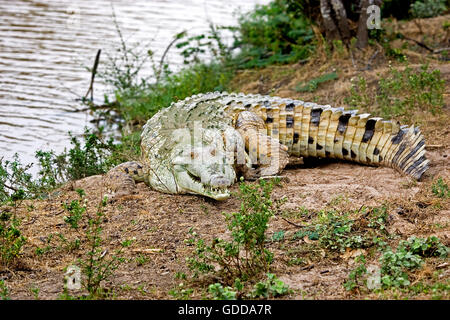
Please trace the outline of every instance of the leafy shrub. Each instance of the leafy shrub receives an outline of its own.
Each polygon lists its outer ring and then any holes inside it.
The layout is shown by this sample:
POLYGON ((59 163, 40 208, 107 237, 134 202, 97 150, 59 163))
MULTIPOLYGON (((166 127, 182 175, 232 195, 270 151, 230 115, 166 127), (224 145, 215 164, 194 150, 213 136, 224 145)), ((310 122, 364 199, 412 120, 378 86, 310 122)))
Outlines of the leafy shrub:
POLYGON ((15 202, 29 197, 33 197, 39 194, 39 185, 33 178, 32 174, 28 172, 33 164, 23 165, 18 158, 18 154, 15 154, 12 161, 0 159, 0 204, 15 202))
POLYGON ((115 145, 113 144, 113 140, 111 137, 105 144, 99 137, 101 133, 98 135, 91 132, 86 128, 83 135, 84 141, 84 145, 75 137, 71 135, 71 141, 72 147, 65 156, 67 160, 66 175, 69 180, 75 180, 97 174, 101 174, 107 172, 112 167, 117 164, 117 159, 110 158, 111 152, 115 150, 115 145))
MULTIPOLYGON (((336 250, 342 252, 349 248, 363 248, 373 246, 378 240, 378 236, 385 236, 385 224, 387 220, 387 207, 371 208, 367 216, 368 221, 367 225, 370 230, 361 230, 358 226, 358 218, 354 219, 350 218, 348 213, 340 214, 334 211, 323 212, 320 214, 318 223, 314 224, 314 230, 317 235, 318 240, 321 246, 332 251, 336 250)), ((314 233, 309 233, 309 237, 314 236, 314 233)))
POLYGON ((420 256, 416 255, 409 251, 405 250, 405 248, 399 247, 395 253, 389 248, 383 255, 381 259, 382 266, 381 269, 382 275, 381 280, 383 288, 388 288, 393 286, 398 287, 408 286, 410 284, 409 277, 407 271, 421 267, 423 262, 420 256))
POLYGON ((0 212, 0 264, 8 266, 12 262, 17 259, 21 251, 27 240, 22 234, 19 228, 20 226, 20 220, 19 220, 11 214, 7 212, 0 212))
POLYGON ((84 141, 82 142, 76 137, 71 135, 71 142, 72 146, 69 150, 57 155, 52 151, 45 151, 40 150, 36 152, 36 157, 39 170, 35 177, 30 173, 33 163, 23 165, 20 161, 16 153, 12 161, 0 159, 0 204, 15 203, 19 200, 41 197, 45 197, 50 191, 58 187, 63 183, 69 181, 83 178, 92 175, 105 173, 111 168, 124 160, 119 154, 120 146, 114 144, 112 138, 104 143, 101 138, 103 128, 97 134, 86 128, 83 137, 84 141))
MULTIPOLYGON (((418 269, 422 266, 424 262, 423 258, 434 257, 446 258, 448 256, 449 248, 442 244, 438 238, 433 236, 425 239, 414 237, 410 237, 409 239, 400 241, 395 251, 390 247, 385 247, 379 260, 380 264, 379 274, 376 275, 377 281, 382 288, 387 289, 394 287, 400 288, 410 286, 409 272, 418 269)), ((366 259, 364 255, 360 255, 355 260, 359 265, 351 271, 346 282, 342 285, 348 290, 352 290, 356 288, 362 288, 367 283, 367 288, 373 290, 378 286, 370 287, 368 281, 368 269, 366 266, 366 259)))
POLYGON ((273 186, 272 182, 267 182, 261 179, 256 187, 241 181, 239 186, 240 190, 238 197, 241 201, 241 207, 239 212, 231 213, 225 213, 227 223, 227 228, 231 232, 232 240, 228 241, 219 238, 215 238, 209 245, 194 232, 190 230, 191 237, 187 242, 196 246, 195 252, 192 257, 187 258, 189 268, 194 272, 194 276, 198 276, 201 273, 208 273, 215 272, 214 264, 218 264, 225 276, 225 280, 232 280, 237 277, 241 279, 246 280, 262 271, 267 271, 269 266, 273 259, 273 255, 265 246, 266 237, 265 233, 267 229, 269 220, 273 213, 273 203, 271 199, 271 193, 273 186))
MULTIPOLYGON (((69 215, 64 217, 64 221, 77 231, 84 230, 82 242, 87 245, 88 250, 83 257, 77 260, 77 264, 79 265, 84 276, 82 280, 82 285, 89 293, 88 298, 95 298, 105 296, 105 289, 100 285, 105 281, 111 278, 116 270, 125 260, 121 255, 123 250, 127 247, 131 245, 132 241, 128 240, 121 242, 121 248, 109 256, 103 247, 104 239, 102 235, 102 223, 104 220, 104 214, 103 209, 107 204, 107 198, 105 197, 98 206, 95 214, 91 215, 85 206, 80 206, 78 200, 72 201, 70 205, 64 204, 63 206, 69 215)), ((84 200, 84 192, 78 190, 80 200, 84 200)), ((66 298, 69 297, 66 292, 66 298)))
POLYGON ((443 14, 447 9, 446 4, 446 0, 425 0, 421 1, 416 1, 411 4, 410 10, 412 15, 417 18, 428 18, 437 16, 443 14))
POLYGON ((309 21, 303 13, 300 6, 292 1, 282 0, 275 0, 266 5, 257 6, 255 10, 239 18, 239 25, 236 31, 234 45, 242 50, 234 62, 240 68, 245 68, 260 67, 275 63, 282 63, 293 62, 308 57, 311 52, 313 47, 312 42, 314 35, 309 21))

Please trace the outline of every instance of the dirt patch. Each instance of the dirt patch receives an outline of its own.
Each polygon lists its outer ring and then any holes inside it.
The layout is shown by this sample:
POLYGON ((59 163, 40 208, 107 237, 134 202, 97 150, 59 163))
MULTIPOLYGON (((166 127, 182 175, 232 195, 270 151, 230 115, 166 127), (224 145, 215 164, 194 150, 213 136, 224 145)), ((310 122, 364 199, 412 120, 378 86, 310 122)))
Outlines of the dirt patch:
MULTIPOLYGON (((167 293, 180 283, 174 276, 177 272, 189 272, 184 261, 194 249, 185 244, 190 227, 206 239, 228 236, 223 212, 237 211, 240 203, 234 198, 219 203, 202 197, 186 195, 168 195, 150 190, 141 182, 136 194, 107 205, 103 233, 106 239, 105 248, 110 252, 120 248, 120 243, 127 239, 135 239, 134 243, 124 254, 127 259, 116 272, 112 282, 104 286, 113 288, 118 299, 162 299, 173 298, 167 293), (139 255, 148 258, 144 264, 137 264, 136 259, 139 255)), ((450 213, 448 203, 441 203, 441 209, 434 209, 430 203, 429 191, 434 177, 429 175, 421 182, 415 182, 390 168, 376 168, 344 163, 325 162, 305 167, 290 168, 283 173, 288 179, 273 191, 274 198, 288 197, 281 210, 294 213, 301 207, 308 209, 312 215, 323 209, 355 210, 363 206, 377 206, 390 202, 390 214, 389 231, 405 239, 412 235, 422 236, 437 235, 446 245, 450 244, 450 213)), ((57 299, 63 290, 64 268, 73 263, 82 256, 83 247, 72 252, 56 249, 56 245, 47 253, 36 256, 35 249, 44 247, 50 234, 62 233, 69 239, 77 236, 63 220, 62 203, 79 198, 76 192, 63 189, 51 199, 33 202, 34 210, 21 209, 18 214, 23 218, 23 231, 29 242, 22 256, 20 268, 1 271, 0 277, 6 279, 12 299, 33 299, 32 288, 39 288, 39 298, 44 299, 57 299)), ((311 298, 330 299, 356 298, 347 292, 342 285, 353 266, 352 259, 343 259, 320 250, 311 259, 304 239, 283 243, 268 243, 269 247, 275 254, 274 272, 295 291, 287 299, 311 298), (305 263, 298 266, 289 265, 289 252, 294 252, 300 248, 306 249, 296 255, 305 258, 305 263)), ((281 229, 290 234, 299 229, 291 223, 298 222, 295 218, 284 219, 277 214, 270 222, 268 238, 281 229)), ((94 211, 101 198, 98 190, 86 188, 89 209, 94 211)), ((433 166, 439 174, 449 181, 449 163, 447 158, 433 166)), ((201 288, 197 288, 192 298, 201 298, 201 288)), ((431 158, 439 158, 440 151, 430 151, 431 158)), ((232 189, 237 192, 237 185, 232 189)))
MULTIPOLYGON (((294 213, 307 209, 311 218, 321 210, 329 209, 344 210, 358 210, 363 206, 388 206, 388 231, 395 236, 390 245, 414 235, 423 236, 437 235, 445 245, 450 245, 450 208, 448 199, 439 199, 431 193, 431 186, 439 176, 450 185, 450 131, 448 125, 450 114, 448 81, 450 77, 449 65, 430 58, 426 52, 420 59, 431 59, 433 68, 439 68, 446 82, 446 104, 441 115, 425 117, 421 129, 429 146, 427 156, 431 161, 429 170, 420 182, 414 181, 390 168, 372 167, 343 162, 319 160, 288 168, 283 173, 287 179, 273 191, 273 198, 288 198, 280 210, 291 214, 288 219, 279 212, 269 223, 268 238, 281 229, 290 235, 297 231, 299 222, 294 213)), ((169 291, 179 286, 180 280, 174 277, 177 272, 188 272, 185 261, 194 248, 187 245, 188 232, 192 227, 202 238, 229 237, 223 212, 238 211, 240 204, 235 197, 219 202, 192 195, 168 195, 153 191, 142 183, 137 185, 137 193, 106 205, 103 229, 105 255, 110 255, 124 240, 133 239, 134 243, 124 253, 126 260, 117 270, 110 282, 103 285, 113 289, 117 299, 170 299, 169 291)), ((63 291, 64 268, 76 262, 88 250, 83 243, 79 249, 71 251, 58 247, 58 242, 51 241, 48 252, 37 254, 35 249, 47 247, 51 235, 63 234, 70 242, 78 236, 63 220, 65 213, 61 205, 79 197, 70 184, 55 192, 48 200, 24 202, 16 213, 22 220, 22 228, 28 242, 17 266, 0 269, 0 279, 5 279, 12 299, 35 299, 32 288, 39 288, 39 299, 57 299, 63 291)), ((243 92, 277 95, 339 106, 347 94, 354 76, 363 75, 372 83, 388 72, 387 61, 372 48, 358 53, 353 60, 347 56, 330 60, 323 56, 304 64, 268 67, 262 70, 249 70, 241 72, 234 80, 234 86, 243 92), (294 89, 297 84, 334 70, 339 74, 339 80, 321 84, 315 92, 300 94, 294 89)), ((342 285, 354 267, 355 252, 332 254, 316 247, 307 238, 278 242, 268 241, 267 246, 276 254, 271 271, 288 284, 294 291, 282 299, 346 299, 406 297, 411 298, 431 298, 432 292, 397 295, 390 293, 361 295, 357 292, 347 292, 342 285), (292 257, 302 259, 303 263, 292 264, 292 257)), ((413 283, 423 281, 448 283, 450 268, 438 259, 430 259, 422 269, 413 275, 413 283)), ((86 189, 88 210, 94 214, 103 194, 98 186, 99 177, 92 177, 78 185, 86 189)), ((445 41, 445 35, 439 27, 448 16, 423 21, 422 27, 433 34, 430 38, 445 41)), ((398 26, 404 33, 421 41, 412 21, 398 26)), ((192 298, 201 299, 205 293, 205 288, 194 282, 192 298)), ((409 56, 412 64, 420 62, 416 52, 409 56)), ((377 261, 378 256, 373 252, 372 261, 377 261)), ((450 294, 446 291, 443 298, 448 299, 450 294)), ((239 190, 235 184, 231 191, 239 190)))

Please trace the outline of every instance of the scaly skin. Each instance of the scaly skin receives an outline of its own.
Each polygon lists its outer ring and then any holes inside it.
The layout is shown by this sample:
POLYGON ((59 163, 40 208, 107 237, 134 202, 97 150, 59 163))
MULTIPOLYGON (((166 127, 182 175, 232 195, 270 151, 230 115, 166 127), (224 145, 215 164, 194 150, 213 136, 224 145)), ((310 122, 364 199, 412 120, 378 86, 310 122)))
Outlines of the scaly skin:
POLYGON ((429 161, 425 157, 425 140, 418 128, 404 126, 352 110, 346 111, 342 108, 336 108, 295 100, 268 96, 220 93, 216 92, 192 96, 176 103, 160 111, 147 122, 141 135, 143 159, 140 163, 133 162, 120 165, 109 172, 107 176, 112 194, 125 194, 133 191, 135 181, 145 181, 151 188, 168 193, 194 193, 221 200, 230 196, 226 188, 234 183, 238 174, 250 179, 279 174, 288 162, 289 157, 315 157, 343 159, 369 165, 392 167, 419 180, 427 169, 429 161), (193 144, 190 136, 196 137, 193 144))

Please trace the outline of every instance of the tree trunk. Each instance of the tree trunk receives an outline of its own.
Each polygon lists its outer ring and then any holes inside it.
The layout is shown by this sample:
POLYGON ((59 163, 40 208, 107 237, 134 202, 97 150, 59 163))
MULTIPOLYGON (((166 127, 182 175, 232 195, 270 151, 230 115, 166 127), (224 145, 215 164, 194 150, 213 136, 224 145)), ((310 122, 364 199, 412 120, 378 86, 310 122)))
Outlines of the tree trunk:
POLYGON ((340 39, 340 36, 337 28, 331 16, 331 9, 328 0, 320 0, 320 9, 325 29, 327 39, 331 41, 332 40, 336 40, 340 39))
POLYGON ((331 3, 334 10, 341 39, 345 42, 347 42, 350 38, 350 33, 349 26, 348 24, 346 11, 341 1, 342 0, 331 0, 331 3))
POLYGON ((368 44, 368 35, 367 22, 368 18, 367 9, 370 4, 371 0, 361 0, 360 5, 360 12, 358 24, 357 34, 357 38, 356 47, 361 49, 366 47, 368 44))

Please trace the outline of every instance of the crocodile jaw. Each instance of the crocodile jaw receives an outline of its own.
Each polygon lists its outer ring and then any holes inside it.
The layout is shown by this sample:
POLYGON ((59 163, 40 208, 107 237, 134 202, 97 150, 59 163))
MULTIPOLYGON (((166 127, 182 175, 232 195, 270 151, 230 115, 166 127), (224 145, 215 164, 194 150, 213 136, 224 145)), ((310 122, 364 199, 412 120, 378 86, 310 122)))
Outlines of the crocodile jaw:
MULTIPOLYGON (((196 194, 204 196, 220 201, 228 199, 230 197, 230 193, 226 185, 220 186, 213 186, 205 184, 195 178, 195 176, 186 170, 184 171, 176 171, 176 178, 178 191, 187 193, 196 194)), ((229 186, 235 181, 230 181, 228 185, 229 186)))

